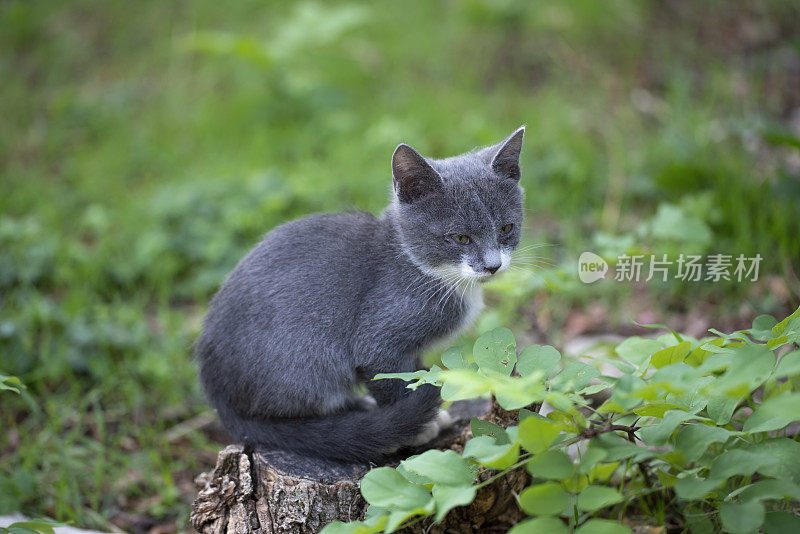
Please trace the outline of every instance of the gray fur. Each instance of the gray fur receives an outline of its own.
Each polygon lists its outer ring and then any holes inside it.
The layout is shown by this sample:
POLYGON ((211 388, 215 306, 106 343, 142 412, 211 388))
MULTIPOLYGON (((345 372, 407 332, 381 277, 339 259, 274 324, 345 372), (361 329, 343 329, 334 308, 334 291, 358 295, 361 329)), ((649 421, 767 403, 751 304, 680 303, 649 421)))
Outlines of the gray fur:
POLYGON ((519 238, 523 214, 518 162, 523 132, 522 127, 500 144, 443 160, 425 159, 407 145, 399 145, 392 160, 394 199, 379 218, 367 213, 313 215, 275 228, 237 265, 213 299, 196 350, 202 385, 226 427, 236 438, 255 445, 344 460, 375 460, 388 451, 409 444, 435 416, 440 402, 438 388, 426 385, 412 392, 399 380, 369 381, 377 373, 418 370, 420 354, 434 342, 452 335, 469 323, 482 306, 480 283, 493 276, 487 269, 504 270, 519 238), (354 388, 364 382, 378 405, 373 410, 358 399, 354 388), (455 242, 453 234, 471 236, 468 246, 455 242), (513 232, 500 238, 500 227, 513 223, 513 232))

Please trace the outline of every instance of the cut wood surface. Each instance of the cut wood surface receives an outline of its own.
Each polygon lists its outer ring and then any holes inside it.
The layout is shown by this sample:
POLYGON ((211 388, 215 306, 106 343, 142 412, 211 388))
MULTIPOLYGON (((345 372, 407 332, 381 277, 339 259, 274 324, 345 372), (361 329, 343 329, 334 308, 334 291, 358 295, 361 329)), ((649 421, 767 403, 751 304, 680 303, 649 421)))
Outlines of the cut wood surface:
MULTIPOLYGON (((359 480, 374 466, 368 463, 354 464, 307 457, 284 451, 251 450, 240 445, 230 445, 220 452, 214 470, 197 476, 198 496, 193 505, 190 522, 201 533, 316 533, 333 520, 350 521, 363 519, 368 505, 359 492, 359 480)), ((473 504, 453 509, 440 524, 432 525, 430 519, 414 524, 403 532, 451 533, 505 532, 522 517, 513 497, 528 483, 528 476, 523 467, 501 477, 479 490, 473 504)), ((514 415, 485 400, 455 401, 448 411, 455 423, 427 445, 402 450, 385 464, 393 467, 409 456, 432 448, 462 451, 464 443, 471 437, 469 422, 473 416, 507 426, 515 422, 514 415)), ((479 474, 479 480, 487 480, 493 472, 479 474)))

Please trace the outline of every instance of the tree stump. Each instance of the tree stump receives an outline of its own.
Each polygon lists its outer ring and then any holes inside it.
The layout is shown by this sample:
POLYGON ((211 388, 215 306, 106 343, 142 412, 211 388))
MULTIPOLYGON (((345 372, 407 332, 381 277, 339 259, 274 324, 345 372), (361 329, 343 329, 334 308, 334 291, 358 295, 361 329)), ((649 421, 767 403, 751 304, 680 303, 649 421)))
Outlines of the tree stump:
MULTIPOLYGON (((368 505, 360 494, 359 481, 374 466, 366 463, 354 464, 311 458, 283 451, 252 450, 239 445, 230 445, 220 452, 214 470, 200 475, 195 481, 199 491, 191 512, 191 523, 197 531, 206 534, 238 533, 242 534, 317 533, 331 521, 350 521, 363 519, 368 505)), ((524 488, 530 478, 522 467, 506 474, 479 490, 472 504, 454 509, 437 525, 432 525, 432 517, 413 525, 404 532, 440 534, 483 532, 505 532, 522 517, 513 496, 524 488)), ((386 464, 393 467, 406 457, 432 448, 462 451, 464 444, 471 436, 469 422, 472 416, 505 425, 515 423, 515 415, 503 410, 494 402, 476 400, 455 402, 448 410, 455 424, 431 442, 421 447, 402 450, 386 464)), ((478 475, 481 481, 489 478, 493 472, 487 471, 478 475)))

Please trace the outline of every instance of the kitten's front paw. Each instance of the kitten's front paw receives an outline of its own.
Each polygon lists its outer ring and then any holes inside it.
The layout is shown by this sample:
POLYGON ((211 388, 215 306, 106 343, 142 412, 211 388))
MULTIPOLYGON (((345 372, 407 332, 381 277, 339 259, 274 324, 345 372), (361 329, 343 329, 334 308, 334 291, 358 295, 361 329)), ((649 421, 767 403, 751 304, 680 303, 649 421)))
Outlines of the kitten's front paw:
POLYGON ((364 395, 357 397, 354 402, 356 409, 363 411, 369 411, 373 410, 377 408, 377 403, 373 397, 369 395, 364 395))
POLYGON ((391 447, 380 451, 381 454, 386 455, 386 456, 395 454, 400 448, 401 447, 397 446, 395 447, 391 447))
POLYGON ((427 423, 423 428, 423 430, 408 444, 412 446, 418 446, 423 445, 431 441, 438 436, 441 431, 451 426, 453 422, 451 417, 447 411, 439 410, 435 418, 427 423))
POLYGON ((439 427, 435 419, 425 424, 422 431, 408 444, 411 446, 420 446, 425 444, 429 442, 435 438, 439 433, 439 427))
POLYGON ((453 420, 451 416, 448 411, 440 409, 435 420, 438 426, 440 431, 449 428, 453 425, 453 420))

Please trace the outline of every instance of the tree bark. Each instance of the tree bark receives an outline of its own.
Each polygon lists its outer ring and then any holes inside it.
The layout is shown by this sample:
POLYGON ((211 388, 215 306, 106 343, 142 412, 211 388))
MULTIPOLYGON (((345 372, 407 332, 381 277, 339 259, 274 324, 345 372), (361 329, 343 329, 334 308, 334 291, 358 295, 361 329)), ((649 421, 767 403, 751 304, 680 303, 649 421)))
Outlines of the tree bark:
MULTIPOLYGON (((285 451, 250 450, 240 445, 230 445, 220 452, 214 470, 197 476, 198 496, 193 505, 191 521, 196 530, 205 534, 237 533, 242 534, 317 533, 331 521, 350 521, 363 519, 368 505, 360 494, 359 481, 374 465, 344 463, 305 457, 285 451)), ((506 474, 479 490, 473 504, 453 509, 438 525, 432 525, 432 517, 404 529, 410 533, 448 534, 480 532, 505 532, 522 517, 513 495, 524 488, 529 479, 525 470, 521 468, 506 474)), ((494 402, 476 400, 455 402, 448 411, 454 421, 454 425, 430 443, 420 448, 404 450, 385 465, 394 467, 404 458, 431 448, 461 450, 471 435, 469 421, 474 416, 506 426, 515 422, 516 415, 503 410, 494 402)), ((488 479, 494 472, 484 471, 478 475, 479 482, 488 479)))

